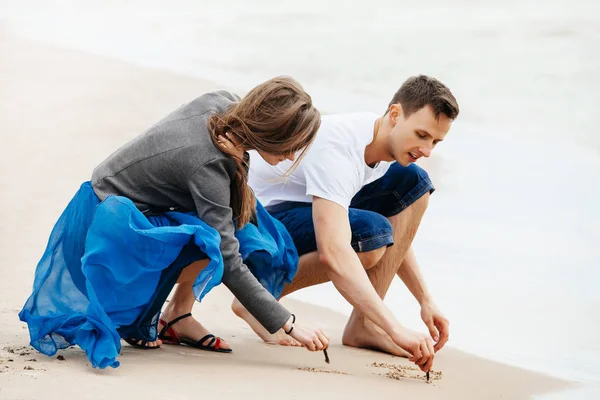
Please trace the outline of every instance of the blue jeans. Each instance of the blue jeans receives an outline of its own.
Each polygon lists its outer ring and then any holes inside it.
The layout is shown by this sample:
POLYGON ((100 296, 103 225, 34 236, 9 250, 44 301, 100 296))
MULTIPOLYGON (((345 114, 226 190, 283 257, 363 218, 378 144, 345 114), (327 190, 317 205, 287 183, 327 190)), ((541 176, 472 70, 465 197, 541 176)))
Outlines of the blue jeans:
MULTIPOLYGON (((426 171, 415 164, 404 167, 394 162, 384 176, 362 188, 352 199, 349 210, 349 218, 352 234, 351 245, 356 252, 368 252, 376 249, 393 245, 393 229, 388 218, 401 212, 427 193, 432 193, 435 189, 426 171)), ((312 204, 300 202, 285 202, 266 208, 271 215, 282 222, 292 237, 299 255, 306 254, 317 250, 315 234, 312 216, 312 204)))

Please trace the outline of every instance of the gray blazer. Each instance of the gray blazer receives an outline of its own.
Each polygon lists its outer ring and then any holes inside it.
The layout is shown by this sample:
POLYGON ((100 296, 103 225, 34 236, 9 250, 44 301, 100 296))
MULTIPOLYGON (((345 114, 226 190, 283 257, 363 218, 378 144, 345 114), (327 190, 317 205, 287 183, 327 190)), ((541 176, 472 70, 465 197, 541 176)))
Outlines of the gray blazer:
POLYGON ((230 206, 230 186, 234 178, 236 166, 234 160, 217 149, 211 140, 207 127, 207 120, 213 113, 220 113, 241 99, 236 95, 223 90, 206 94, 179 108, 112 154, 95 169, 92 176, 92 186, 101 201, 111 194, 130 198, 140 210, 148 214, 156 214, 171 210, 196 211, 200 219, 219 232, 221 237, 221 250, 224 262, 223 282, 246 308, 269 332, 274 333, 282 327, 291 315, 257 280, 243 263, 239 250, 239 243, 235 237, 232 210, 230 206))

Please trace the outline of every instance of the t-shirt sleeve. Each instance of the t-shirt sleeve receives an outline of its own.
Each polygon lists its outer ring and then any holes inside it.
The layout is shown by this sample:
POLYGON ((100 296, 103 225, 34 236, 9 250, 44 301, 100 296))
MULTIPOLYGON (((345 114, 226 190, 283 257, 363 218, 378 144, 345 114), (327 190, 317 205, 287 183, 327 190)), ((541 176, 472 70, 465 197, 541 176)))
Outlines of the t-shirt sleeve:
POLYGON ((336 203, 348 210, 351 201, 355 194, 360 190, 361 186, 360 168, 362 165, 350 152, 347 148, 339 147, 324 148, 315 153, 311 153, 307 159, 303 161, 306 181, 306 195, 319 197, 336 203))
POLYGON ((218 232, 221 238, 220 249, 223 257, 224 267, 223 282, 240 302, 270 333, 274 333, 282 327, 289 318, 291 314, 262 286, 244 263, 239 252, 239 242, 234 235, 233 212, 230 206, 230 187, 229 176, 223 162, 218 160, 206 164, 194 173, 188 180, 188 186, 195 203, 199 218, 218 232))

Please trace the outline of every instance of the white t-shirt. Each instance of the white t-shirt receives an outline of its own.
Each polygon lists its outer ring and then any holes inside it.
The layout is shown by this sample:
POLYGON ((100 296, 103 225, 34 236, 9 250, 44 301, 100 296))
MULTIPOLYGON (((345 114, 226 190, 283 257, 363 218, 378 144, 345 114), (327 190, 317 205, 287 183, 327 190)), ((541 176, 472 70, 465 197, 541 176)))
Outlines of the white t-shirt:
POLYGON ((374 169, 365 164, 364 155, 366 146, 372 142, 375 122, 379 115, 372 113, 324 115, 315 140, 306 156, 291 175, 287 179, 283 176, 293 164, 289 159, 273 167, 265 162, 258 153, 251 151, 250 156, 249 184, 264 207, 271 206, 287 201, 306 202, 311 203, 314 196, 332 201, 347 209, 354 195, 364 186, 376 180, 385 174, 391 163, 381 161, 374 169))

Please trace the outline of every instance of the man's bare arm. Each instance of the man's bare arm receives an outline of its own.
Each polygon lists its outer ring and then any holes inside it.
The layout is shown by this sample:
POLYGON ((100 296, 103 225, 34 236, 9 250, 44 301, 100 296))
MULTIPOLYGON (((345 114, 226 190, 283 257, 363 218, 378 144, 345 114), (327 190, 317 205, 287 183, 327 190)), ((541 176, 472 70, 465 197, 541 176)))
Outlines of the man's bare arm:
POLYGON ((449 338, 449 324, 448 320, 441 312, 435 304, 427 288, 412 247, 408 251, 397 273, 402 280, 421 306, 421 317, 428 328, 431 336, 435 343, 434 349, 436 352, 444 347, 449 338))
POLYGON ((425 283, 424 278, 423 278, 412 248, 411 246, 406 254, 404 259, 397 273, 407 287, 421 306, 426 302, 431 301, 431 297, 425 283))
POLYGON ((363 313, 374 323, 388 333, 392 332, 399 324, 389 309, 378 295, 370 281, 356 253, 351 245, 351 230, 347 211, 335 202, 315 197, 313 201, 313 217, 317 246, 320 260, 328 266, 328 275, 334 285, 347 301, 363 313))
POLYGON ((434 351, 432 342, 426 335, 413 331, 402 326, 396 319, 374 289, 357 255, 351 245, 351 230, 347 211, 338 204, 318 197, 313 197, 313 219, 319 257, 322 263, 326 265, 328 275, 334 285, 344 298, 389 335, 396 344, 411 354, 410 361, 414 362, 424 371, 428 371, 433 363, 434 351))

